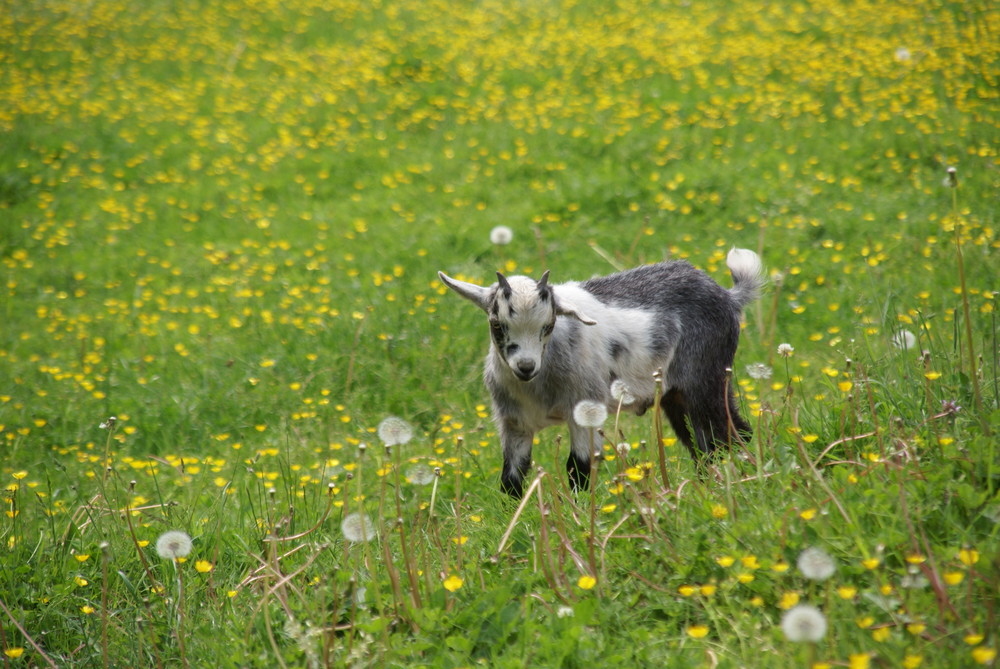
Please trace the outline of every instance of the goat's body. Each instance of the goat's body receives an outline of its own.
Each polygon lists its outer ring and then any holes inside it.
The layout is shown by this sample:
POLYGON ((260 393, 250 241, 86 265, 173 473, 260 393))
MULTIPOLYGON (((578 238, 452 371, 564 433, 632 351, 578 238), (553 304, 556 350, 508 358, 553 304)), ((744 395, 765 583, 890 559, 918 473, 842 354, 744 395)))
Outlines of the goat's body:
POLYGON ((613 412, 619 407, 611 392, 612 382, 622 381, 636 400, 624 408, 641 414, 655 403, 655 371, 664 379, 661 406, 678 436, 696 458, 728 442, 737 434, 744 438, 750 435, 750 426, 740 417, 728 379, 738 342, 742 307, 757 295, 762 282, 759 258, 750 252, 736 251, 729 256, 735 287, 727 291, 702 272, 683 261, 654 264, 578 283, 574 282, 551 286, 552 303, 572 305, 571 316, 559 316, 541 353, 537 372, 527 381, 511 367, 510 353, 502 351, 495 338, 485 364, 485 383, 492 396, 494 415, 504 453, 502 488, 518 496, 530 462, 533 436, 542 428, 567 422, 572 440, 567 466, 572 483, 579 488, 587 485, 591 464, 591 431, 574 423, 573 408, 583 400, 603 402, 613 412))

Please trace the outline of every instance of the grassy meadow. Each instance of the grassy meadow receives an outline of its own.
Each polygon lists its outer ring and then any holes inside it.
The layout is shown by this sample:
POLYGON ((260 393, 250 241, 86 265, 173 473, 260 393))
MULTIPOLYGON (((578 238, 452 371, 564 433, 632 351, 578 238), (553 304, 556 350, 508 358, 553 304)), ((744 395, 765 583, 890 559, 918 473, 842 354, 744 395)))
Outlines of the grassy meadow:
POLYGON ((189 0, 0 0, 0 659, 5 667, 473 667, 970 667, 1000 663, 1000 471, 997 307, 1000 117, 1000 9, 986 0, 699 0, 189 0), (523 506, 499 492, 500 452, 480 371, 489 336, 482 314, 439 284, 435 271, 490 284, 497 269, 566 281, 662 259, 687 259, 729 287, 724 255, 733 245, 759 250, 772 279, 764 298, 750 307, 732 376, 755 438, 700 476, 674 435, 646 417, 610 415, 597 439, 605 453, 591 493, 571 494, 565 476, 568 435, 557 427, 539 434, 523 506), (510 244, 490 241, 497 225, 511 228, 510 244))

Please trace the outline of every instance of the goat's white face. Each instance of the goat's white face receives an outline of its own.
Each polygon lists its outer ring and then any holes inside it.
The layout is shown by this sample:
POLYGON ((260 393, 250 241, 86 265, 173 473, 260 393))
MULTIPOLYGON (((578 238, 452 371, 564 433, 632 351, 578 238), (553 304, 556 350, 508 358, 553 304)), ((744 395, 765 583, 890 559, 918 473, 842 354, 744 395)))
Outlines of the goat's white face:
POLYGON ((527 382, 535 377, 541 368, 545 347, 554 329, 557 314, 551 290, 547 287, 545 279, 538 283, 527 277, 513 277, 508 280, 499 274, 500 281, 488 312, 492 341, 501 358, 505 361, 517 378, 527 382))
POLYGON ((533 379, 540 371, 545 348, 554 330, 557 316, 568 316, 588 325, 595 325, 594 321, 578 313, 574 307, 558 300, 548 282, 548 270, 538 282, 522 275, 508 279, 498 272, 498 283, 488 288, 456 280, 439 272, 439 276, 446 285, 474 303, 486 312, 489 318, 493 347, 517 378, 525 382, 533 379))

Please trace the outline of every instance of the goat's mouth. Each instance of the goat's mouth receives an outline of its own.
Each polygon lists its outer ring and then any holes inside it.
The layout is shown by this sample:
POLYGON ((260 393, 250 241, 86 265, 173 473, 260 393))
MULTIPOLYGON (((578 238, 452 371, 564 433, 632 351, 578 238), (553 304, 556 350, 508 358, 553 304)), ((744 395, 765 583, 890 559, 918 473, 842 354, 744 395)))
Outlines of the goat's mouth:
POLYGON ((520 381, 525 382, 531 381, 533 379, 537 376, 537 371, 534 370, 526 372, 515 368, 516 369, 512 369, 515 375, 520 381))

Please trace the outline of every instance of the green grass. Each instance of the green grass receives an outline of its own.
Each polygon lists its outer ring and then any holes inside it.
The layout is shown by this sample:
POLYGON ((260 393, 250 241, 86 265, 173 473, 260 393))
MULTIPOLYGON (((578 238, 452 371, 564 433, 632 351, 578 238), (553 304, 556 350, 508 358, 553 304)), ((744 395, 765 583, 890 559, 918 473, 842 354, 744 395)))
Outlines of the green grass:
POLYGON ((5 666, 594 666, 968 666, 995 662, 1000 549, 996 295, 999 12, 986 2, 551 2, 126 2, 5 2, 0 17, 0 465, 5 513, 0 518, 0 645, 5 666), (666 258, 686 258, 728 287, 724 253, 733 245, 759 250, 774 280, 763 300, 750 307, 733 375, 756 435, 746 449, 701 477, 671 434, 664 434, 664 481, 652 417, 611 419, 594 497, 569 493, 563 469, 567 435, 555 428, 539 434, 530 493, 522 510, 498 492, 500 454, 480 373, 489 336, 480 314, 436 281, 436 270, 487 283, 498 269, 563 281, 666 258), (822 610, 828 630, 816 643, 790 641, 779 628, 785 610, 807 602, 822 610), (828 580, 809 580, 795 564, 810 545, 824 549, 836 566, 828 580), (376 429, 387 416, 402 416, 416 432, 407 444, 386 451, 376 429), (185 530, 194 544, 184 562, 159 557, 155 541, 167 530, 185 530), (351 543, 340 528, 345 515, 367 512, 378 538, 351 543), (488 232, 499 223, 514 229, 512 244, 493 247, 488 232), (754 362, 772 368, 770 379, 750 377, 754 362), (422 486, 415 465, 439 472, 422 486), (909 350, 892 344, 906 332, 916 340, 909 350), (957 189, 945 183, 947 166, 957 167, 957 189))

